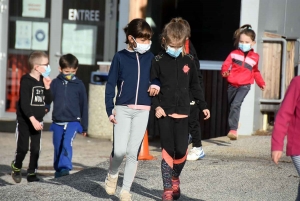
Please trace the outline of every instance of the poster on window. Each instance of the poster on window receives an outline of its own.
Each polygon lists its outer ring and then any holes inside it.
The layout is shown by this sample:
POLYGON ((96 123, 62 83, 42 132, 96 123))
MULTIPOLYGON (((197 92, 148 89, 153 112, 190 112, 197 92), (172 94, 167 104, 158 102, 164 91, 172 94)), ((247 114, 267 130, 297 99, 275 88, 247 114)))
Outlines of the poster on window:
POLYGON ((32 22, 28 21, 16 21, 16 32, 15 49, 31 49, 31 45, 32 31, 32 22))
POLYGON ((47 51, 48 49, 48 38, 49 24, 46 22, 32 22, 32 47, 30 47, 34 50, 38 50, 47 51))
POLYGON ((34 17, 45 18, 46 10, 46 0, 23 0, 22 17, 34 17))
POLYGON ((95 65, 96 44, 97 26, 89 25, 83 25, 67 23, 64 23, 63 26, 62 48, 62 53, 65 54, 70 53, 75 55, 78 59, 80 64, 89 65, 95 65))

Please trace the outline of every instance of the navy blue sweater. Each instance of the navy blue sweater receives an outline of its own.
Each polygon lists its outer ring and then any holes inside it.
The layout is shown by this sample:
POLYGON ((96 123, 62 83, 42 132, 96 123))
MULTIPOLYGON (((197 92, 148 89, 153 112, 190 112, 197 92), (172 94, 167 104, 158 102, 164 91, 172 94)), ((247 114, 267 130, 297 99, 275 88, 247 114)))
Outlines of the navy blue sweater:
MULTIPOLYGON (((105 95, 106 111, 108 116, 112 115, 112 111, 114 107, 115 87, 117 87, 116 105, 129 105, 133 104, 138 105, 144 105, 151 106, 151 98, 147 92, 150 85, 150 76, 151 62, 154 56, 151 52, 147 52, 143 54, 129 51, 125 49, 120 51, 115 54, 113 59, 111 65, 106 86, 105 95)), ((151 84, 158 84, 154 82, 151 84)))
POLYGON ((79 121, 83 128, 83 132, 87 132, 88 122, 88 107, 86 90, 84 85, 82 81, 77 78, 73 80, 68 81, 67 83, 60 73, 52 82, 50 87, 52 94, 54 106, 53 107, 52 120, 55 122, 70 122, 79 121))

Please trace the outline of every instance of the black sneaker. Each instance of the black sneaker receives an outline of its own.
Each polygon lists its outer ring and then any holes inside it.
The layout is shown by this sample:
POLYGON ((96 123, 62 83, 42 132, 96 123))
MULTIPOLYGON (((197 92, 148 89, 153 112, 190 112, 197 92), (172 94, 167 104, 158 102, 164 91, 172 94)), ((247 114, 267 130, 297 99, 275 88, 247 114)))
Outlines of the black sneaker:
POLYGON ((12 178, 16 183, 20 183, 22 179, 21 169, 15 167, 14 162, 15 161, 12 161, 11 166, 12 170, 11 174, 12 178))
POLYGON ((28 173, 27 176, 27 181, 30 182, 36 182, 41 180, 37 177, 36 173, 28 173))

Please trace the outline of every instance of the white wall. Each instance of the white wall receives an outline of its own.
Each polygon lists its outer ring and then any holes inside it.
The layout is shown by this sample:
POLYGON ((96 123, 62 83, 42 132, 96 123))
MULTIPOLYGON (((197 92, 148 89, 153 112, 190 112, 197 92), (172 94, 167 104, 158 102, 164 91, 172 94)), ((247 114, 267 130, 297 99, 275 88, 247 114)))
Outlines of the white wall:
MULTIPOLYGON (((247 23, 251 24, 253 28, 257 35, 256 41, 257 41, 256 47, 254 48, 256 52, 260 55, 259 69, 262 70, 261 62, 263 58, 263 44, 261 39, 265 31, 275 33, 284 36, 292 38, 300 38, 300 28, 299 24, 300 20, 300 0, 242 0, 241 5, 241 17, 240 24, 242 25, 247 23)), ((239 130, 239 134, 250 135, 255 131, 262 128, 262 115, 260 111, 260 100, 262 93, 255 83, 252 87, 244 101, 241 112, 240 121, 241 126, 239 130)))
POLYGON ((123 28, 128 24, 129 20, 129 1, 131 0, 120 0, 119 8, 119 13, 118 36, 118 40, 117 51, 121 50, 126 48, 127 46, 125 43, 126 39, 125 32, 124 34, 123 28))
MULTIPOLYGON (((240 116, 240 126, 237 132, 241 135, 248 135, 252 134, 255 128, 254 127, 254 122, 258 120, 254 117, 255 104, 257 104, 257 98, 255 95, 255 91, 259 90, 258 86, 252 85, 251 88, 242 105, 240 116)), ((251 24, 254 31, 257 33, 258 29, 259 11, 259 0, 242 0, 241 5, 241 14, 240 25, 247 24, 251 24)), ((257 47, 255 47, 254 46, 255 52, 257 47)))

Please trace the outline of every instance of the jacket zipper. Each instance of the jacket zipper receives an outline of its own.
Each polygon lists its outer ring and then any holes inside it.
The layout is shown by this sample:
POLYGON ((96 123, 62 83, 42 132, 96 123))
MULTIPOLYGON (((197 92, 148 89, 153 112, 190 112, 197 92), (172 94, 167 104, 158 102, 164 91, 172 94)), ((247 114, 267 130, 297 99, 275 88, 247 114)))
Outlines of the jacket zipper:
POLYGON ((140 64, 138 54, 137 52, 136 55, 138 66, 138 72, 137 87, 136 92, 135 105, 137 105, 138 93, 140 78, 140 64))
POLYGON ((64 110, 66 106, 65 102, 66 104, 66 99, 67 95, 66 97, 67 93, 67 84, 64 80, 63 82, 64 87, 65 85, 64 90, 64 100, 65 98, 64 105, 64 110))
POLYGON ((176 89, 175 94, 176 98, 175 102, 176 100, 176 108, 178 105, 178 101, 179 99, 178 94, 178 90, 177 92, 178 88, 178 73, 179 75, 178 68, 179 70, 177 58, 175 58, 176 66, 177 67, 176 70, 177 74, 177 78, 176 83, 177 81, 176 85, 176 89))
POLYGON ((119 94, 119 98, 121 96, 123 85, 124 81, 122 81, 121 86, 120 93, 119 94))

